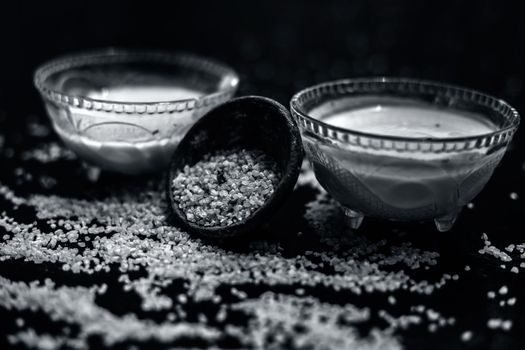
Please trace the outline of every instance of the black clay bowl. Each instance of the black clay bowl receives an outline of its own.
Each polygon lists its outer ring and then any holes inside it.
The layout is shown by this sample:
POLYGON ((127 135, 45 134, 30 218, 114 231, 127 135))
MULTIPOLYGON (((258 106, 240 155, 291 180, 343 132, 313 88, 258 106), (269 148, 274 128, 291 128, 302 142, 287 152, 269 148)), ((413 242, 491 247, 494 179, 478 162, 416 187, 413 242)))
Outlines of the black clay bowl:
POLYGON ((204 115, 188 132, 174 152, 168 173, 167 185, 166 189, 172 218, 176 225, 190 233, 212 238, 222 238, 243 235, 259 229, 271 221, 272 217, 292 191, 299 175, 303 156, 303 150, 299 131, 288 110, 276 101, 264 97, 248 96, 234 99, 219 106, 204 115), (203 158, 203 156, 216 150, 237 148, 258 149, 270 156, 276 161, 281 174, 278 184, 273 193, 264 204, 243 221, 227 226, 201 226, 187 220, 185 215, 180 209, 171 187, 172 181, 186 165, 192 166, 203 158))

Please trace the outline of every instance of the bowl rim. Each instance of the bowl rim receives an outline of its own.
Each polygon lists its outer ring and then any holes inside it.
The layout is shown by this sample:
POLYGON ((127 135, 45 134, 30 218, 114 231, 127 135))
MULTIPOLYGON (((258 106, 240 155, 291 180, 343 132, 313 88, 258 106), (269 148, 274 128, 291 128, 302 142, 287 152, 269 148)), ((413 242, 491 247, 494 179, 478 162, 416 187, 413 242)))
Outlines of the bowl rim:
POLYGON ((520 123, 520 114, 504 100, 492 96, 475 90, 451 84, 427 80, 391 77, 365 77, 361 78, 342 79, 322 83, 308 87, 294 94, 290 102, 291 110, 301 128, 306 128, 319 136, 351 144, 360 143, 359 138, 365 138, 374 143, 383 145, 383 141, 414 143, 437 143, 444 144, 476 141, 476 146, 486 146, 492 144, 491 139, 495 138, 498 143, 510 140, 520 123), (405 88, 407 92, 435 94, 437 96, 447 96, 470 101, 476 104, 485 106, 506 117, 510 122, 508 126, 499 128, 493 132, 463 137, 409 137, 369 133, 331 125, 309 115, 304 109, 304 103, 315 99, 319 100, 323 96, 329 94, 347 96, 359 91, 367 92, 362 88, 371 88, 371 92, 377 93, 382 90, 373 90, 373 86, 390 85, 405 88))
POLYGON ((33 77, 34 85, 42 96, 46 99, 56 103, 83 109, 93 109, 108 112, 145 114, 182 112, 212 105, 223 102, 237 90, 240 81, 239 76, 231 67, 219 61, 183 51, 172 51, 141 49, 115 48, 109 48, 84 51, 59 56, 43 63, 35 71, 33 77), (108 64, 122 62, 149 62, 147 61, 168 64, 187 64, 199 69, 214 73, 229 79, 229 84, 211 93, 194 98, 166 101, 132 102, 117 101, 98 99, 76 94, 70 94, 49 87, 46 81, 50 75, 89 64, 108 64))

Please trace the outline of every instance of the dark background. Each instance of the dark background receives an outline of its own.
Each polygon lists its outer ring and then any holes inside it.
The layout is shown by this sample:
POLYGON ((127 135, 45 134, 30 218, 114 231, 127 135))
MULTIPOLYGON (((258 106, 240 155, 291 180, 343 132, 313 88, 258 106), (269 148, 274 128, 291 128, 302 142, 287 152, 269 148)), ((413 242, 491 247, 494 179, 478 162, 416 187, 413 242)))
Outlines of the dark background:
MULTIPOLYGON (((7 136, 13 131, 14 144, 25 142, 15 131, 32 115, 44 116, 42 104, 32 84, 32 73, 39 64, 56 56, 74 51, 111 46, 168 49, 188 51, 222 60, 241 74, 241 86, 238 95, 257 94, 271 97, 286 105, 293 94, 304 87, 327 80, 374 75, 399 76, 443 81, 469 87, 503 98, 520 111, 525 111, 525 15, 520 9, 521 2, 489 1, 298 1, 179 1, 161 5, 148 0, 135 4, 125 1, 54 2, 46 1, 2 3, 0 9, 0 126, 7 136)), ((462 268, 465 260, 477 269, 474 277, 465 281, 460 288, 436 301, 440 309, 455 310, 457 304, 464 303, 455 316, 473 325, 477 338, 472 347, 482 349, 523 349, 525 345, 522 328, 525 323, 523 299, 511 316, 516 324, 511 333, 494 335, 486 329, 487 315, 500 316, 487 305, 483 292, 507 284, 515 291, 525 288, 523 277, 499 269, 499 261, 482 260, 477 254, 480 232, 491 232, 491 240, 498 246, 524 241, 523 202, 509 200, 509 192, 516 192, 525 198, 523 169, 525 136, 522 128, 494 177, 476 201, 476 210, 464 212, 451 232, 432 241, 423 239, 417 227, 410 236, 424 246, 432 245, 449 265, 462 268), (449 248, 459 242, 460 248, 449 248)), ((445 336, 421 333, 407 336, 403 343, 410 348, 461 348, 456 334, 450 337, 450 347, 445 336)), ((383 230, 389 226, 371 221, 365 224, 367 232, 383 230)))
POLYGON ((42 111, 36 91, 32 88, 32 73, 37 65, 57 55, 73 51, 110 46, 160 48, 189 51, 217 58, 231 65, 242 75, 240 94, 259 94, 269 96, 286 105, 293 93, 311 84, 338 78, 379 75, 412 77, 445 81, 481 90, 505 99, 519 110, 524 109, 525 46, 524 13, 520 9, 520 1, 377 1, 359 0, 337 1, 165 1, 163 5, 150 1, 133 2, 129 1, 20 1, 0 5, 0 102, 4 109, 42 111))

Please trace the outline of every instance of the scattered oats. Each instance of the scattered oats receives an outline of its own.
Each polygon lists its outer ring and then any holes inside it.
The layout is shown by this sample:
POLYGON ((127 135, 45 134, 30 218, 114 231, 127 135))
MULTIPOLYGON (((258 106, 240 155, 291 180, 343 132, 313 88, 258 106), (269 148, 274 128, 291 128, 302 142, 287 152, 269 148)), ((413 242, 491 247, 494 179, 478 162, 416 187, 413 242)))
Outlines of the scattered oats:
POLYGON ((98 294, 105 294, 108 288, 108 285, 105 283, 103 283, 98 289, 98 294))
POLYGON ((23 327, 25 324, 24 320, 21 318, 16 318, 16 320, 15 321, 17 326, 19 327, 23 327))
POLYGON ((515 267, 512 267, 510 271, 516 274, 520 273, 519 272, 519 271, 518 267, 514 266, 515 267))
POLYGON ((508 287, 506 286, 502 286, 499 290, 499 294, 502 295, 506 295, 508 292, 508 287))
POLYGON ((58 182, 55 178, 49 176, 43 175, 42 175, 38 177, 38 181, 42 187, 46 189, 50 189, 56 186, 58 182))
POLYGON ((23 331, 8 335, 7 339, 10 344, 13 345, 23 344, 25 348, 35 348, 45 350, 57 350, 65 348, 79 349, 87 346, 76 340, 68 339, 62 336, 56 336, 48 334, 37 334, 34 329, 30 328, 23 331))
MULTIPOLYGON (((220 337, 221 332, 201 324, 192 324, 181 322, 176 324, 162 323, 158 324, 148 320, 140 320, 130 313, 119 317, 98 306, 95 302, 96 288, 74 287, 57 287, 48 279, 43 285, 35 281, 28 284, 21 282, 14 282, 0 276, 0 306, 18 310, 30 309, 42 311, 48 314, 51 320, 77 323, 83 329, 73 340, 77 345, 82 344, 81 348, 87 348, 87 339, 94 334, 100 336, 107 347, 125 340, 143 341, 151 339, 167 342, 187 336, 199 337, 213 341, 220 337)), ((9 338, 10 343, 14 344, 20 342, 42 348, 39 344, 42 338, 34 337, 30 338, 31 342, 27 342, 27 335, 18 333, 9 338)))
POLYGON ((48 125, 33 120, 26 123, 29 135, 36 137, 45 137, 49 135, 50 134, 50 130, 48 126, 48 125))
POLYGON ((467 208, 469 209, 473 209, 474 207, 474 203, 470 202, 467 204, 467 208))
POLYGON ((12 203, 13 204, 15 209, 19 206, 25 204, 26 204, 26 200, 24 198, 16 196, 14 192, 7 187, 5 186, 0 182, 0 196, 1 196, 6 200, 12 203))
MULTIPOLYGON (((496 258, 502 261, 503 262, 508 262, 512 261, 512 259, 508 254, 494 246, 490 244, 492 243, 488 240, 488 236, 484 232, 482 235, 482 239, 484 242, 484 247, 478 251, 480 255, 481 254, 486 254, 491 255, 496 258)), ((505 265, 501 264, 500 267, 505 268, 505 265)))
POLYGON ((230 291, 231 291, 232 295, 237 296, 240 300, 245 299, 247 298, 247 294, 243 291, 236 289, 238 288, 232 287, 230 291))
POLYGON ((396 303, 396 298, 394 296, 390 295, 388 298, 388 303, 392 305, 395 305, 396 303))
POLYGON ((348 305, 340 307, 321 302, 313 297, 301 297, 282 295, 267 292, 258 299, 245 301, 232 306, 236 310, 243 310, 252 315, 253 319, 250 323, 249 331, 253 333, 254 342, 251 347, 258 348, 307 348, 315 349, 320 348, 355 349, 401 349, 401 346, 390 330, 383 330, 373 329, 367 338, 363 338, 358 335, 355 329, 341 326, 341 319, 346 323, 358 323, 366 321, 370 318, 370 312, 367 308, 359 309, 352 305, 348 305), (293 334, 288 338, 272 336, 278 334, 283 335, 283 329, 285 334, 293 334), (297 332, 293 330, 299 326, 307 332, 297 332), (288 345, 284 341, 292 341, 288 345))
POLYGON ((503 330, 508 331, 512 328, 513 323, 512 320, 506 320, 502 322, 501 327, 503 330))
POLYGON ((490 299, 494 299, 496 295, 497 294, 493 291, 489 291, 487 294, 487 297, 490 299))
POLYGON ((423 313, 425 311, 426 307, 423 305, 419 305, 414 308, 415 310, 416 311, 420 313, 423 313))
POLYGON ((515 192, 511 192, 510 195, 509 195, 512 200, 517 200, 519 197, 517 193, 515 192))
POLYGON ((101 173, 101 169, 97 167, 93 166, 86 166, 86 176, 87 178, 90 182, 95 183, 97 182, 99 178, 101 173))
POLYGON ((466 265, 464 269, 466 271, 471 271, 471 269, 469 265, 466 265))
MULTIPOLYGON (((254 241, 249 244, 250 253, 239 253, 207 244, 184 233, 166 223, 163 189, 156 180, 140 185, 123 185, 116 188, 102 188, 104 196, 82 199, 39 194, 20 199, 9 188, 0 186, 0 194, 11 202, 32 207, 38 218, 50 226, 19 222, 5 213, 0 213, 0 227, 12 238, 0 244, 0 261, 22 259, 28 263, 52 263, 69 274, 86 275, 112 272, 118 276, 117 288, 135 293, 140 299, 141 310, 166 310, 174 314, 161 323, 139 319, 132 315, 117 316, 95 304, 95 296, 108 290, 108 286, 80 287, 61 287, 0 281, 0 297, 6 289, 8 298, 0 298, 0 304, 13 301, 17 309, 37 308, 57 320, 69 320, 78 325, 81 334, 76 338, 51 338, 45 334, 11 334, 13 342, 30 340, 35 344, 43 339, 66 348, 82 348, 89 336, 97 335, 107 344, 151 339, 166 342, 193 335, 209 343, 222 333, 232 337, 248 348, 283 348, 283 343, 269 344, 267 335, 278 334, 286 339, 292 338, 297 348, 314 348, 322 346, 336 349, 357 348, 402 348, 393 331, 424 322, 425 305, 414 306, 414 314, 392 316, 384 312, 381 317, 387 320, 388 328, 384 330, 373 329, 364 339, 353 325, 369 319, 371 311, 351 305, 330 305, 305 295, 305 288, 323 288, 358 295, 366 293, 383 293, 391 304, 393 293, 400 291, 414 295, 429 295, 442 288, 458 275, 441 274, 432 282, 411 275, 411 270, 435 268, 440 258, 438 253, 417 248, 409 242, 393 244, 387 240, 374 241, 338 225, 342 217, 338 205, 323 192, 306 206, 305 221, 320 241, 319 247, 291 257, 283 256, 281 243, 272 241, 254 241), (225 322, 231 309, 253 315, 247 327, 229 326, 223 329, 208 324, 184 322, 189 318, 184 308, 184 301, 221 303, 217 289, 225 285, 230 285, 234 301, 217 307, 216 322, 225 322), (265 288, 288 285, 297 295, 267 294, 253 298, 240 288, 247 284, 255 284, 265 288), (175 280, 184 282, 184 293, 172 295, 165 290, 175 280), (293 328, 299 319, 306 330, 297 337, 293 328), (342 317, 347 325, 336 324, 342 317), (142 277, 131 277, 140 271, 142 277), (97 323, 101 319, 105 320, 103 326, 97 323)), ((436 329, 455 322, 454 318, 446 318, 433 309, 429 314, 436 329)))
POLYGON ((303 288, 297 288, 295 292, 296 294, 301 296, 305 294, 305 289, 303 288))
POLYGON ((408 329, 412 325, 416 325, 421 324, 422 320, 421 316, 417 315, 400 315, 395 317, 391 315, 385 310, 379 310, 378 316, 384 319, 388 324, 387 330, 391 331, 395 331, 399 329, 408 329))
POLYGON ((500 328, 502 324, 502 320, 500 319, 489 319, 487 322, 487 324, 488 328, 492 329, 496 329, 500 328))
POLYGON ((511 297, 513 298, 509 298, 507 301, 507 305, 511 306, 515 305, 515 304, 517 300, 515 297, 511 297))
POLYGON ((473 335, 472 331, 466 331, 461 334, 461 341, 466 342, 470 341, 472 339, 473 335))
POLYGON ((426 313, 429 320, 434 321, 438 320, 440 316, 441 315, 437 312, 431 309, 427 309, 426 313))
POLYGON ((226 320, 227 314, 225 309, 223 308, 221 308, 217 314, 216 317, 216 321, 220 322, 224 322, 226 320))
POLYGON ((76 159, 74 152, 62 146, 56 142, 52 142, 41 145, 38 147, 21 153, 21 160, 35 160, 39 162, 44 163, 54 162, 60 160, 72 160, 76 159))
POLYGON ((208 321, 207 317, 205 317, 207 316, 201 313, 200 312, 197 316, 198 322, 201 324, 206 324, 208 321))

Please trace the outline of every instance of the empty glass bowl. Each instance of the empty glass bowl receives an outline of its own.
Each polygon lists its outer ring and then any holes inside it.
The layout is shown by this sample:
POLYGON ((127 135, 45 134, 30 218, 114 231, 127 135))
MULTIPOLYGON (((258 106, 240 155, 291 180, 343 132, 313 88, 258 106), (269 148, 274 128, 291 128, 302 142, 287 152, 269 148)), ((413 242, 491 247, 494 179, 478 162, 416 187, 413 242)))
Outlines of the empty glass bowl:
POLYGON ((294 96, 291 101, 291 111, 300 128, 305 149, 319 182, 341 205, 353 228, 358 228, 365 216, 404 221, 434 220, 439 231, 449 231, 462 208, 482 190, 500 161, 519 124, 519 114, 502 100, 471 90, 437 83, 405 79, 373 78, 334 81, 307 88, 294 96))
POLYGON ((231 98, 238 87, 239 78, 233 70, 219 63, 192 55, 151 51, 117 50, 111 49, 102 51, 77 54, 56 59, 39 67, 35 73, 34 82, 43 98, 54 128, 65 144, 85 160, 108 170, 129 174, 137 174, 162 169, 168 164, 173 151, 186 132, 202 115, 215 106, 231 98))

